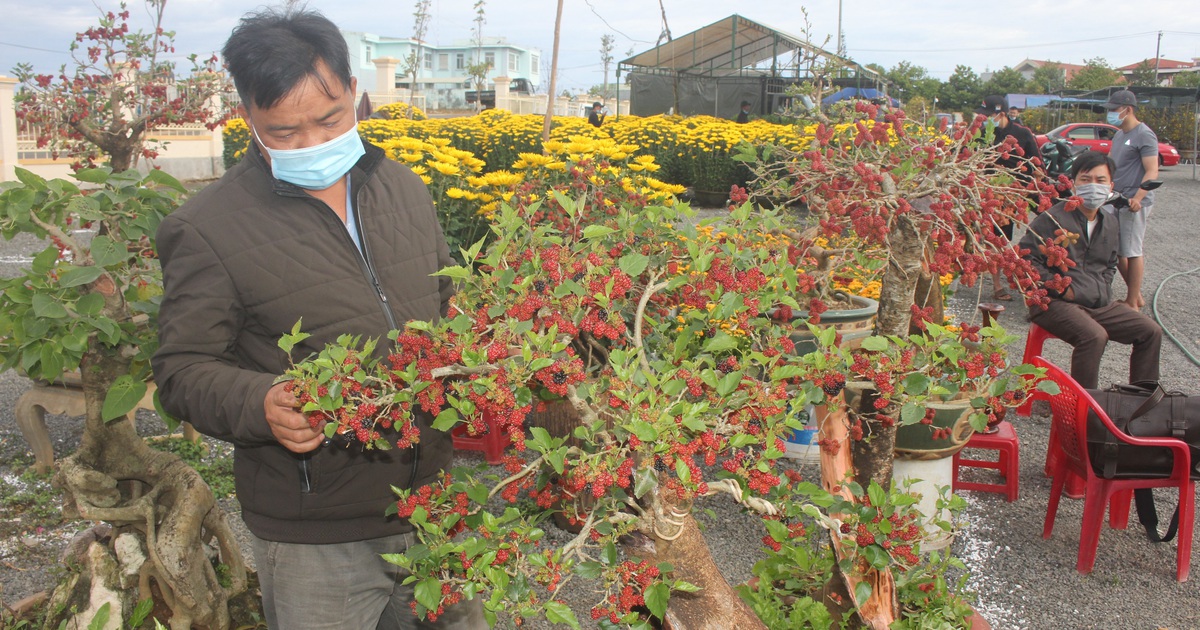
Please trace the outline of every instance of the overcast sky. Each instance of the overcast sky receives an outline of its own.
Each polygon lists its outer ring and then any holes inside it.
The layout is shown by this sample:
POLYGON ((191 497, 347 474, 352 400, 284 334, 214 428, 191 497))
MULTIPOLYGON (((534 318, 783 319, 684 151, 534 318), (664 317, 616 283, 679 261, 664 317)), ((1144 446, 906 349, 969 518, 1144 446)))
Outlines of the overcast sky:
MULTIPOLYGON (((842 24, 848 54, 860 63, 877 63, 889 69, 903 59, 924 67, 944 81, 959 63, 970 66, 978 73, 1015 65, 1027 57, 1077 63, 1099 55, 1116 67, 1153 57, 1161 30, 1161 57, 1187 61, 1200 56, 1200 12, 1197 0, 1083 0, 984 2, 929 0, 842 0, 842 24)), ((560 61, 560 86, 582 89, 603 82, 599 51, 601 35, 612 33, 616 39, 614 58, 652 48, 662 29, 661 14, 656 0, 565 0, 560 61)), ((97 5, 88 0, 0 0, 0 74, 9 75, 17 62, 29 62, 48 72, 71 60, 66 50, 74 34, 96 24, 97 5)), ((735 13, 793 35, 801 36, 805 23, 795 0, 754 0, 738 3, 721 0, 663 0, 670 32, 677 37, 735 13)), ((243 0, 168 0, 165 23, 177 32, 176 43, 181 60, 188 53, 206 54, 219 49, 240 16, 262 4, 243 0)), ((487 0, 485 36, 506 36, 510 42, 542 49, 546 58, 551 57, 555 4, 554 0, 487 0)), ((308 5, 325 13, 343 29, 399 37, 411 36, 414 5, 412 0, 309 0, 308 5)), ((447 44, 470 38, 473 0, 433 0, 429 42, 447 44)), ((813 0, 807 3, 814 44, 831 37, 826 49, 835 50, 839 0, 813 0)), ((130 0, 134 26, 148 29, 150 22, 143 0, 130 0)), ((96 0, 106 11, 118 7, 116 0, 96 0)))

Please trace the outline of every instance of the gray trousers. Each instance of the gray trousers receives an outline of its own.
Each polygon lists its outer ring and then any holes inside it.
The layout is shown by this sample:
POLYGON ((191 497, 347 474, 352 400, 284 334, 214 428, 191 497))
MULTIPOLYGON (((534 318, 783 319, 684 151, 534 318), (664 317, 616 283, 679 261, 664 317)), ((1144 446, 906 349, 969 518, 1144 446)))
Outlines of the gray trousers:
POLYGON ((1162 328, 1150 318, 1121 302, 1115 302, 1105 307, 1090 309, 1064 300, 1052 299, 1047 311, 1031 310, 1030 320, 1073 347, 1070 374, 1083 388, 1092 389, 1098 388, 1100 361, 1109 340, 1133 345, 1129 368, 1129 382, 1143 380, 1159 380, 1159 364, 1162 336, 1162 328))
POLYGON ((253 537, 253 547, 262 594, 263 606, 269 628, 273 630, 434 630, 482 630, 487 628, 480 597, 449 608, 436 622, 419 621, 409 604, 413 601, 413 586, 401 584, 409 574, 401 568, 382 559, 382 553, 403 553, 414 541, 412 533, 371 540, 333 544, 300 544, 272 542, 253 537))

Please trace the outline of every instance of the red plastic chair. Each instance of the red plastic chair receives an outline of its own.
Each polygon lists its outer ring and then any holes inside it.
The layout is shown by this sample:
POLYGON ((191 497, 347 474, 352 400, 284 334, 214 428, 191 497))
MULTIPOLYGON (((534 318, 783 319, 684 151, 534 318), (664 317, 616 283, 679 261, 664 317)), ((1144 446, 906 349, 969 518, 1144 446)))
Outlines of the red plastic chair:
POLYGON ((1189 474, 1191 463, 1189 446, 1182 441, 1172 438, 1137 438, 1119 431, 1094 399, 1068 374, 1038 355, 1030 363, 1047 369, 1047 377, 1058 385, 1061 393, 1051 398, 1052 422, 1058 433, 1058 440, 1050 445, 1057 450, 1052 485, 1042 538, 1050 538, 1059 502, 1068 476, 1072 474, 1085 480, 1084 510, 1076 571, 1086 574, 1093 569, 1106 507, 1111 503, 1110 526, 1123 529, 1127 521, 1132 490, 1143 488, 1171 487, 1179 489, 1179 522, 1177 556, 1177 581, 1186 581, 1189 572, 1194 514, 1194 484, 1189 474), (1087 443, 1088 410, 1095 413, 1123 443, 1138 446, 1170 448, 1175 458, 1171 475, 1165 478, 1107 479, 1097 476, 1090 461, 1087 443))
MULTIPOLYGON (((1041 355, 1045 341, 1051 339, 1057 339, 1056 336, 1034 323, 1030 323, 1026 341, 1022 363, 1029 364, 1036 357, 1041 355)), ((1029 417, 1034 400, 1049 400, 1051 396, 1039 391, 1034 391, 1025 403, 1016 408, 1017 414, 1022 417, 1029 417)))

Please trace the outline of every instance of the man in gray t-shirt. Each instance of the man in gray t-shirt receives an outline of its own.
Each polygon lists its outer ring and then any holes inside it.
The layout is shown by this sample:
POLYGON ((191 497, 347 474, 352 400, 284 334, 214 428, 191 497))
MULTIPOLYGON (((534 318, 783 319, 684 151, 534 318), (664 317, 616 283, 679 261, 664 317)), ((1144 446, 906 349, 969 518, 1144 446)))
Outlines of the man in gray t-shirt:
POLYGON ((1114 190, 1130 199, 1129 207, 1118 210, 1120 237, 1118 267, 1127 286, 1126 304, 1138 310, 1146 304, 1141 292, 1144 268, 1143 242, 1146 224, 1153 202, 1153 192, 1140 189, 1141 182, 1158 178, 1158 141, 1154 132, 1136 117, 1136 97, 1128 89, 1112 93, 1105 105, 1108 122, 1120 128, 1113 139, 1110 156, 1115 162, 1114 190))

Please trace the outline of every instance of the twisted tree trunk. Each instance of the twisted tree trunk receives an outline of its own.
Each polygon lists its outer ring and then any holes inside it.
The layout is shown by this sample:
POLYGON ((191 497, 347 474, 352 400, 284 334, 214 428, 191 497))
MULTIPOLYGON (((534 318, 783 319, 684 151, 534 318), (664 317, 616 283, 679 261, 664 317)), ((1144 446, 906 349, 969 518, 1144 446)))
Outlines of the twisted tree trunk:
POLYGON ((112 536, 91 543, 86 550, 85 571, 58 588, 50 609, 57 603, 74 604, 83 611, 74 621, 84 628, 102 604, 110 603, 109 618, 118 623, 127 617, 138 600, 156 596, 170 611, 171 630, 230 627, 228 599, 246 589, 246 567, 232 532, 210 489, 196 471, 175 455, 149 448, 136 432, 130 416, 108 423, 103 422, 102 405, 109 388, 118 376, 129 373, 129 362, 94 340, 80 367, 87 411, 81 447, 62 462, 54 482, 65 491, 64 516, 112 523, 112 536), (214 562, 224 566, 229 585, 222 586, 214 562))

